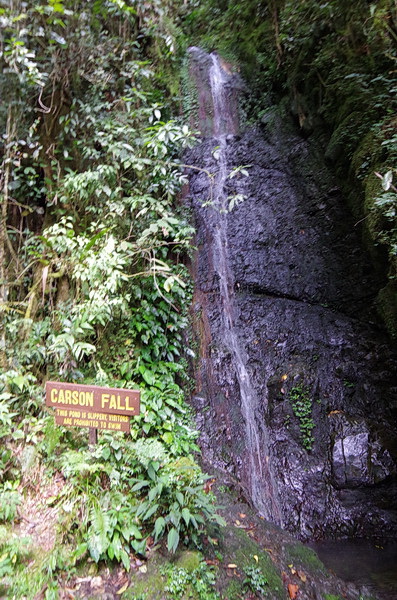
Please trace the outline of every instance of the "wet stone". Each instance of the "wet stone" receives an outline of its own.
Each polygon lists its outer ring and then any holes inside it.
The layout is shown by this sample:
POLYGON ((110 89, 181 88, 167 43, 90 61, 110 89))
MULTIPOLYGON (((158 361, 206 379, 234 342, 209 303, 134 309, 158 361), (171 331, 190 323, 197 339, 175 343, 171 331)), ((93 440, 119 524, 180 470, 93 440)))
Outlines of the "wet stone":
MULTIPOLYGON (((200 355, 196 363, 197 397, 205 397, 209 408, 205 418, 198 419, 205 459, 231 475, 259 513, 304 539, 367 535, 390 537, 397 534, 397 445, 395 429, 397 358, 379 323, 374 300, 383 283, 377 278, 361 245, 361 236, 338 189, 319 156, 309 143, 285 128, 274 112, 263 126, 242 130, 238 138, 228 131, 215 138, 209 129, 203 141, 185 155, 185 163, 214 173, 211 182, 206 173, 192 168, 186 202, 192 209, 197 230, 197 251, 191 268, 195 278, 195 302, 202 310, 194 315, 200 355), (310 404, 306 422, 313 423, 311 448, 304 444, 304 427, 293 409, 293 399, 301 394, 310 404), (249 164, 249 176, 228 177, 233 167, 249 164), (229 210, 226 200, 238 193, 245 199, 229 210), (222 149, 217 160, 212 153, 215 147, 222 149), (217 202, 203 207, 211 197, 217 202)), ((208 73, 216 58, 202 58, 197 52, 192 75, 207 95, 199 113, 214 105, 208 73)), ((226 77, 229 93, 234 81, 220 72, 218 83, 226 77)), ((233 110, 226 93, 224 111, 233 110)), ((235 123, 225 115, 218 123, 235 123)))

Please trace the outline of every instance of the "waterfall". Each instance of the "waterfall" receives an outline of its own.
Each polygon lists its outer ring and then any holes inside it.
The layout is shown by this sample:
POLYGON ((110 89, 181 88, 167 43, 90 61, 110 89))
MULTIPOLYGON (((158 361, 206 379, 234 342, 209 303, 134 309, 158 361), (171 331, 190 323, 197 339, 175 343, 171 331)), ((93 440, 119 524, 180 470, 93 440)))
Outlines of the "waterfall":
POLYGON ((360 240, 342 197, 336 196, 333 180, 324 167, 319 169, 318 156, 300 136, 286 129, 274 111, 270 126, 238 128, 238 94, 243 84, 231 67, 215 54, 196 48, 190 49, 189 72, 197 94, 189 98, 191 127, 200 129, 202 141, 185 155, 185 163, 191 166, 187 200, 194 212, 196 227, 196 253, 191 269, 196 283, 192 308, 192 323, 200 345, 196 364, 196 389, 192 401, 197 410, 197 420, 205 461, 235 476, 261 515, 306 539, 344 536, 393 535, 397 528, 396 463, 388 441, 394 439, 395 356, 374 323, 367 323, 369 288, 375 298, 379 283, 368 271, 368 260, 360 250, 360 240), (310 399, 310 425, 314 427, 312 447, 307 447, 305 421, 296 413, 294 403, 296 393, 301 402, 310 399), (231 194, 246 195, 246 200, 230 212, 231 194), (231 173, 233 166, 250 165, 248 177, 231 173))
POLYGON ((216 152, 218 167, 213 186, 212 196, 213 208, 212 214, 214 230, 213 237, 213 265, 219 279, 220 294, 222 310, 222 324, 223 342, 230 352, 232 359, 232 363, 239 386, 241 406, 241 411, 244 421, 245 442, 247 456, 242 459, 247 461, 249 478, 248 485, 252 502, 261 515, 279 523, 281 520, 275 485, 271 474, 268 437, 265 426, 260 427, 256 416, 259 411, 259 401, 253 385, 247 364, 248 357, 240 340, 236 323, 236 310, 234 304, 234 279, 229 259, 227 222, 228 223, 227 195, 225 188, 229 173, 227 161, 227 136, 234 134, 234 120, 228 100, 227 88, 230 76, 223 70, 217 53, 210 53, 212 63, 209 70, 209 77, 213 108, 213 134, 218 146, 216 152))

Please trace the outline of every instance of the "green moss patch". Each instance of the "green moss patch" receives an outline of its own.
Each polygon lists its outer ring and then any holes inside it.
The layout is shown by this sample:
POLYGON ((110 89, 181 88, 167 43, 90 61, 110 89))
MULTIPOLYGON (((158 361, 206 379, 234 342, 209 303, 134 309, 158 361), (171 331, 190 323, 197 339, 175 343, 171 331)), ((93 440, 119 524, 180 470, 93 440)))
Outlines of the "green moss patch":
POLYGON ((309 569, 316 573, 323 575, 327 573, 325 567, 314 550, 298 542, 289 544, 284 547, 286 562, 293 564, 296 568, 309 569))
POLYGON ((220 589, 222 598, 230 600, 238 599, 249 590, 249 581, 254 578, 246 572, 255 569, 267 582, 266 587, 267 597, 276 599, 285 597, 283 589, 283 583, 279 572, 268 553, 263 551, 259 544, 251 538, 245 530, 237 527, 229 526, 225 528, 220 549, 223 554, 223 561, 219 568, 218 580, 217 585, 220 589), (234 564, 236 567, 227 567, 234 564))

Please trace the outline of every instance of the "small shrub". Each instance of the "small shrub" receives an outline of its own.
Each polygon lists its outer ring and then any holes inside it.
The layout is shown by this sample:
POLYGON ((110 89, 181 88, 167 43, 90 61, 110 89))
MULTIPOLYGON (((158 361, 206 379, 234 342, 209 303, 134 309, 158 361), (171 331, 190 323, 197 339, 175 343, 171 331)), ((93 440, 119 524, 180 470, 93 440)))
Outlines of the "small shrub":
POLYGON ((256 594, 266 595, 268 584, 268 580, 263 574, 259 567, 248 566, 243 569, 246 576, 243 582, 244 585, 249 588, 250 591, 256 594))
POLYGON ((168 578, 167 585, 165 589, 169 596, 172 600, 177 600, 186 594, 190 597, 189 591, 195 593, 198 600, 220 600, 219 594, 214 590, 215 580, 215 574, 214 570, 207 566, 203 561, 199 567, 190 572, 185 569, 171 566, 164 571, 168 578))
POLYGON ((11 522, 15 519, 18 507, 22 500, 21 494, 18 490, 19 482, 15 481, 16 482, 5 482, 0 488, 0 522, 11 522))

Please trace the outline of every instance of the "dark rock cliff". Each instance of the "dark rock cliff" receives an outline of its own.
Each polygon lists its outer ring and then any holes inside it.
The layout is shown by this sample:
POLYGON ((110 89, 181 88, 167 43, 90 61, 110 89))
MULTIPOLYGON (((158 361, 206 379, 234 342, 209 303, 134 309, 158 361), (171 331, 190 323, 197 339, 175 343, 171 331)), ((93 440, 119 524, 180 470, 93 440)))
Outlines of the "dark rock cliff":
MULTIPOLYGON (((189 191, 186 201, 193 207, 197 229, 197 251, 193 269, 196 285, 192 314, 200 348, 196 364, 197 388, 194 400, 206 459, 234 475, 260 513, 305 539, 350 536, 392 537, 397 531, 396 437, 395 432, 397 409, 396 361, 371 305, 382 283, 374 275, 360 243, 360 235, 339 192, 316 152, 273 113, 265 125, 236 134, 235 116, 223 120, 233 124, 232 132, 210 130, 217 109, 208 73, 212 59, 197 49, 193 51, 191 72, 199 91, 199 117, 204 123, 204 140, 185 157, 188 163, 203 170, 191 170, 189 191), (247 164, 248 177, 231 169, 247 164)), ((235 111, 236 87, 242 87, 238 76, 223 71, 220 76, 226 87, 224 100, 231 99, 230 110, 235 111)))

